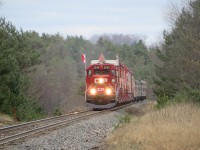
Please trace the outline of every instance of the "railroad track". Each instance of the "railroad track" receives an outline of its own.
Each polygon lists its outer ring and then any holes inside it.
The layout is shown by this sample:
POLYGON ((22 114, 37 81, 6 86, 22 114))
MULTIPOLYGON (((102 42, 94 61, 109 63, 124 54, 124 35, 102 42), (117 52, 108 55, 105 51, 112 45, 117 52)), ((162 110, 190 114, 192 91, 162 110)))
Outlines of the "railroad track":
POLYGON ((81 112, 76 112, 67 114, 54 117, 47 118, 39 120, 23 123, 15 125, 2 128, 0 128, 0 138, 4 138, 6 136, 12 135, 14 134, 18 134, 16 133, 20 132, 31 129, 41 127, 39 126, 44 126, 45 124, 49 124, 62 119, 69 119, 74 116, 83 114, 91 111, 83 111, 81 112))
POLYGON ((85 111, 76 113, 72 113, 55 117, 48 118, 34 121, 29 122, 16 125, 2 128, 0 128, 0 145, 3 145, 8 143, 13 142, 20 139, 23 139, 32 135, 50 130, 59 128, 63 126, 68 126, 75 123, 76 122, 86 119, 89 117, 96 115, 107 113, 111 111, 117 110, 128 106, 133 104, 134 103, 129 103, 129 104, 116 107, 112 109, 100 111, 85 111))

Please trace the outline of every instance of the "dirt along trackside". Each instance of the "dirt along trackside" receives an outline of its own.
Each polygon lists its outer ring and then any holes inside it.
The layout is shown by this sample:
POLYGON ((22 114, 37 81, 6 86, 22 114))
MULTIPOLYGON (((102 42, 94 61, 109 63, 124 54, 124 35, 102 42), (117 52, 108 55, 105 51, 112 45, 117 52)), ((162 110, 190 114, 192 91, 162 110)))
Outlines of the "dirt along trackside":
POLYGON ((154 106, 156 105, 156 101, 150 100, 145 100, 145 101, 137 103, 134 103, 136 104, 129 106, 131 107, 126 108, 126 112, 129 114, 131 114, 137 116, 141 116, 150 111, 154 110, 154 106))

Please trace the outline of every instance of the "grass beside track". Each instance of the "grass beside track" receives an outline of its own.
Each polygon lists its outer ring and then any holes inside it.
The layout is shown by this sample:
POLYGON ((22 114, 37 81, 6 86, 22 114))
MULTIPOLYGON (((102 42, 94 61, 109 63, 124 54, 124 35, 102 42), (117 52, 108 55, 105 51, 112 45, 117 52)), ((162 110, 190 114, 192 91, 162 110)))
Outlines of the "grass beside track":
POLYGON ((127 123, 122 126, 118 128, 111 134, 106 138, 106 149, 120 150, 124 149, 125 150, 200 150, 200 108, 192 104, 178 104, 174 106, 169 106, 160 110, 154 110, 148 113, 141 115, 133 116, 130 123, 127 123))
POLYGON ((13 118, 12 118, 9 116, 5 114, 0 113, 0 127, 5 126, 3 125, 7 125, 14 124, 15 123, 13 118))

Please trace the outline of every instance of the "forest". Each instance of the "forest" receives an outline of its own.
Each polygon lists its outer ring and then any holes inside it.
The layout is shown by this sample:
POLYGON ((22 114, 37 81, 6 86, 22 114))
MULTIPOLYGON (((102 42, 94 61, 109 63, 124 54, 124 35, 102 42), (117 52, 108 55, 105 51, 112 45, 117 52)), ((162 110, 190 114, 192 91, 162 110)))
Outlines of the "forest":
POLYGON ((157 99, 158 103, 158 107, 162 107, 169 103, 174 102, 191 101, 200 102, 200 44, 200 32, 199 28, 200 24, 200 1, 196 0, 189 3, 187 7, 182 8, 179 14, 175 17, 171 31, 163 31, 163 36, 164 40, 161 44, 147 47, 142 39, 133 35, 113 34, 108 34, 100 35, 94 40, 87 40, 80 36, 72 36, 62 37, 59 33, 52 35, 44 33, 40 34, 36 31, 25 31, 22 29, 17 29, 8 19, 0 17, 0 108, 0 112, 13 116, 17 120, 27 121, 45 117, 51 115, 56 115, 75 110, 81 110, 85 109, 84 98, 84 90, 85 82, 84 65, 81 61, 81 54, 86 54, 87 66, 90 64, 90 60, 97 59, 102 52, 106 59, 115 59, 118 54, 121 61, 129 67, 134 73, 136 79, 146 80, 148 84, 148 99, 157 99))

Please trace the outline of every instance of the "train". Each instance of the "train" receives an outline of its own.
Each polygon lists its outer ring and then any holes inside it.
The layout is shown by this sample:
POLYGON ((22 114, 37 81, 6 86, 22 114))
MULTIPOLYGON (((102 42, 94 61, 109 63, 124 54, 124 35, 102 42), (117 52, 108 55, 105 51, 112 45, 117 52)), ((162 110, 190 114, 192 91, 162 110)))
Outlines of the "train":
POLYGON ((133 72, 125 65, 121 63, 119 58, 117 55, 115 60, 106 60, 103 54, 101 54, 98 60, 91 60, 90 67, 89 65, 86 69, 86 85, 85 96, 86 106, 93 109, 108 109, 114 107, 119 104, 127 103, 133 101, 141 101, 146 99, 147 83, 143 80, 135 80, 133 72))

